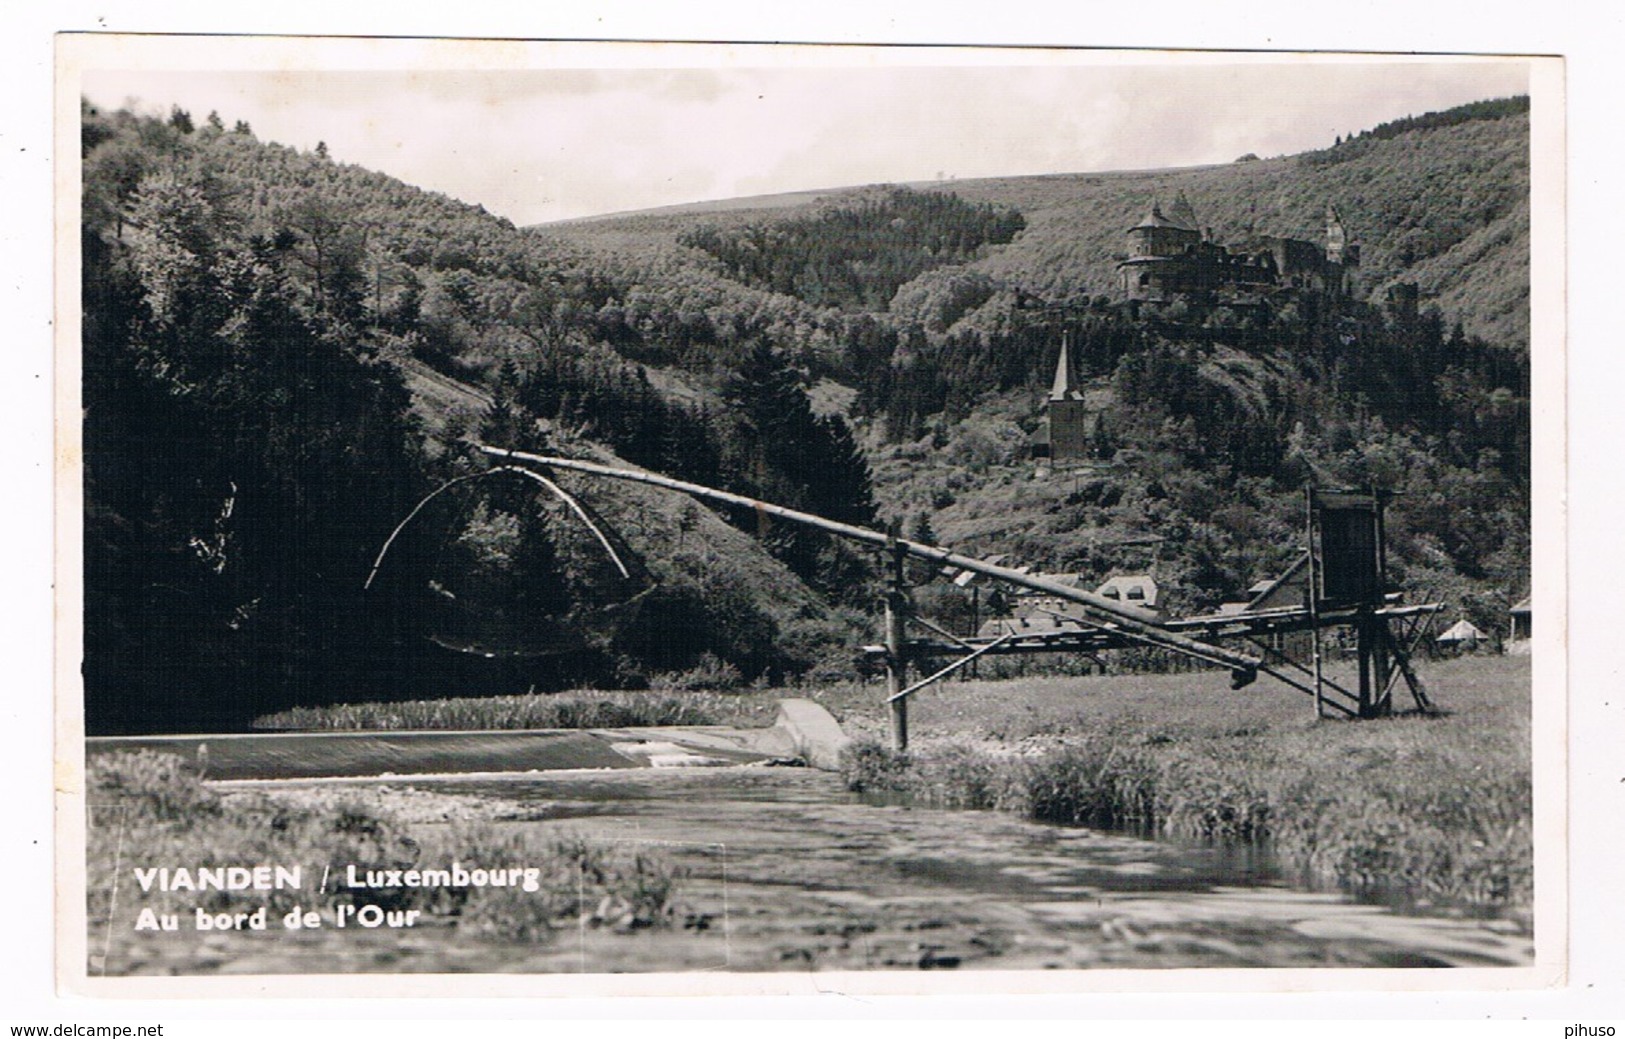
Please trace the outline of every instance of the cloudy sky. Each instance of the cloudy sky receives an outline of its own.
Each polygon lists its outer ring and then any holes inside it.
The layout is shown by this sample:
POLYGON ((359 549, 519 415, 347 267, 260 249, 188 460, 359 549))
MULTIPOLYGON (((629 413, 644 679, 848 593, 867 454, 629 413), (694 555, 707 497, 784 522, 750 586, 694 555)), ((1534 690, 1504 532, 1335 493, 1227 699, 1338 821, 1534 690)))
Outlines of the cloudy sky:
POLYGON ((265 59, 219 51, 227 72, 210 67, 205 51, 168 64, 162 54, 83 71, 79 89, 96 104, 162 111, 177 103, 200 121, 210 111, 250 122, 257 136, 305 149, 324 141, 334 156, 485 207, 521 225, 694 201, 866 183, 1143 168, 1226 162, 1250 151, 1264 157, 1328 145, 1334 137, 1406 115, 1529 90, 1527 63, 1501 59, 1296 59, 1058 51, 738 47, 712 50, 622 44, 575 48, 566 55, 508 50, 414 53, 366 52, 359 61, 265 59))

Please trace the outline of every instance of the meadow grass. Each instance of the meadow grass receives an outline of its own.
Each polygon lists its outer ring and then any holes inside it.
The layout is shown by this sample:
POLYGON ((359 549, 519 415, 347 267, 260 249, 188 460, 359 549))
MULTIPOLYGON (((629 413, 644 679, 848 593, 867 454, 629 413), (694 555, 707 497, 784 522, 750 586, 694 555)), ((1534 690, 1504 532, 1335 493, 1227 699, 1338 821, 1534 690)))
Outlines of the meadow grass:
POLYGON ((434 920, 451 922, 460 934, 544 943, 559 929, 601 925, 618 931, 667 926, 679 921, 679 874, 661 853, 635 852, 566 835, 544 837, 486 824, 414 828, 356 797, 323 804, 241 790, 224 794, 206 784, 179 757, 144 751, 98 754, 87 763, 89 817, 87 838, 88 920, 93 934, 106 927, 114 906, 114 879, 119 880, 118 923, 127 929, 141 909, 189 915, 196 906, 213 913, 266 908, 274 915, 301 906, 371 903, 387 910, 419 909, 434 920), (299 864, 311 877, 300 890, 144 892, 130 880, 135 867, 299 864), (313 889, 325 868, 338 877, 352 864, 360 872, 370 869, 446 868, 454 859, 468 868, 536 867, 538 891, 509 887, 394 887, 351 891, 334 883, 320 896, 313 889))
POLYGON ((1234 692, 1221 672, 949 681, 920 692, 911 703, 912 753, 897 756, 883 745, 886 719, 881 684, 858 682, 728 693, 578 693, 303 708, 262 719, 256 727, 341 729, 618 727, 661 724, 766 725, 780 696, 808 697, 826 707, 856 740, 844 763, 849 785, 943 807, 1015 811, 1037 819, 1190 839, 1241 840, 1269 845, 1286 871, 1314 883, 1527 913, 1532 897, 1529 658, 1486 656, 1424 664, 1422 672, 1442 716, 1402 715, 1374 721, 1315 720, 1307 697, 1267 678, 1234 692))
POLYGON ((1438 903, 1502 907, 1515 916, 1526 915, 1532 902, 1531 781, 1529 739, 1529 664, 1527 658, 1477 658, 1436 665, 1427 673, 1444 716, 1405 715, 1363 722, 1312 720, 1301 695, 1276 690, 1230 693, 1216 673, 945 686, 938 701, 920 712, 940 727, 905 755, 895 755, 872 737, 858 741, 844 760, 845 777, 854 790, 891 792, 922 803, 1015 811, 1037 819, 1194 839, 1235 840, 1266 844, 1289 875, 1354 891, 1391 893, 1438 903))
POLYGON ((391 702, 368 702, 315 707, 298 707, 255 719, 253 728, 264 730, 488 730, 614 728, 680 725, 711 725, 736 714, 729 695, 706 692, 581 692, 558 694, 531 694, 391 702))

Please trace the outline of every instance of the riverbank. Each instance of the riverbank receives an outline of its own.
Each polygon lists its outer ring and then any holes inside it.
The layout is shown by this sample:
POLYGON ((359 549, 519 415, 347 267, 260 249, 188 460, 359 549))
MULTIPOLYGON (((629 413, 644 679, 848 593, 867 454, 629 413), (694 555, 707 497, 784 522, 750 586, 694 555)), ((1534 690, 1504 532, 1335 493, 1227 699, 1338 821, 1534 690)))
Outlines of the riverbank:
POLYGON ((372 791, 352 790, 287 797, 254 790, 225 790, 201 780, 189 761, 149 751, 126 751, 97 756, 87 764, 87 918, 91 974, 193 972, 260 955, 279 956, 277 938, 340 931, 430 935, 443 955, 478 955, 482 943, 552 945, 560 935, 595 930, 616 933, 709 926, 677 902, 681 878, 662 849, 588 840, 565 832, 539 833, 501 826, 459 807, 456 825, 425 824, 416 792, 387 804, 372 791))
MULTIPOLYGON (((1444 714, 1354 722, 1314 719, 1305 696, 1266 679, 1235 693, 1218 673, 947 682, 921 692, 911 704, 912 751, 902 758, 883 749, 886 717, 878 684, 848 684, 793 690, 828 709, 857 741, 844 770, 852 787, 947 807, 1003 809, 1043 820, 1145 831, 1171 837, 1223 839, 1268 844, 1283 866, 1307 882, 1367 893, 1384 892, 1425 902, 1492 907, 1527 923, 1532 900, 1530 729, 1530 660, 1526 657, 1482 656, 1432 663, 1422 672, 1444 714)), ((467 723, 533 714, 505 701, 443 701, 431 706, 385 705, 366 711, 343 707, 305 711, 299 720, 313 727, 340 728, 363 718, 387 728, 389 718, 456 717, 467 723)), ((782 690, 692 694, 684 699, 693 724, 767 725, 782 690)), ((592 717, 576 700, 658 704, 667 694, 585 694, 533 698, 560 717, 592 717)))
POLYGON ((1136 831, 1163 837, 1236 841, 1266 846, 1285 872, 1308 885, 1408 899, 1418 904, 1492 908, 1529 926, 1533 895, 1528 658, 1480 657, 1447 662, 1428 670, 1443 716, 1409 715, 1362 722, 1312 720, 1298 698, 1279 700, 1272 692, 1225 694, 1202 688, 1211 675, 1151 676, 1083 682, 1044 681, 1002 689, 972 682, 947 689, 916 718, 929 734, 900 756, 873 738, 852 748, 844 770, 850 788, 952 807, 1001 809, 1048 821, 1136 831))
MULTIPOLYGON (((118 927, 91 929, 93 951, 108 950, 108 974, 324 974, 447 972, 552 974, 561 987, 576 973, 837 970, 976 970, 1529 966, 1534 943, 1509 920, 1415 913, 1286 886, 1271 862, 1243 847, 1161 841, 1034 822, 1014 813, 949 811, 860 801, 834 774, 809 769, 750 766, 207 785, 234 811, 269 802, 288 820, 389 819, 383 842, 404 831, 425 850, 389 849, 394 869, 433 867, 446 850, 468 848, 463 865, 494 848, 588 847, 612 865, 625 896, 637 892, 637 856, 660 868, 643 872, 652 885, 670 877, 665 925, 635 926, 587 868, 585 899, 562 890, 564 917, 532 935, 503 934, 441 914, 408 928, 323 928, 261 932, 134 931, 129 916, 158 897, 141 891, 127 868, 183 863, 147 857, 145 837, 124 841, 118 927), (470 830, 487 835, 477 845, 460 843, 470 830)), ((321 864, 355 856, 328 838, 293 861, 306 864, 305 895, 315 897, 321 864)), ((279 839, 267 845, 215 844, 220 854, 238 857, 258 847, 293 854, 279 839)), ((117 833, 117 811, 95 810, 95 821, 117 833)), ((331 915, 332 884, 314 905, 331 915)), ((193 832, 205 839, 217 826, 207 822, 193 832)))

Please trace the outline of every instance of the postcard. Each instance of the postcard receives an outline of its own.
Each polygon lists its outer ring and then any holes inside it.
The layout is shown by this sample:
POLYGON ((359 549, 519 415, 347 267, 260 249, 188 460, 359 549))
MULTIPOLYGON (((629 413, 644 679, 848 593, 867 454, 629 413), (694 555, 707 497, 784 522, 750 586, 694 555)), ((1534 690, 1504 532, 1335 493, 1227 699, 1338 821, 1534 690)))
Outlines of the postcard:
POLYGON ((1540 57, 64 34, 58 46, 58 978, 63 989, 94 995, 772 993, 824 988, 883 993, 1512 988, 1556 985, 1565 967, 1564 114, 1561 59, 1540 57))

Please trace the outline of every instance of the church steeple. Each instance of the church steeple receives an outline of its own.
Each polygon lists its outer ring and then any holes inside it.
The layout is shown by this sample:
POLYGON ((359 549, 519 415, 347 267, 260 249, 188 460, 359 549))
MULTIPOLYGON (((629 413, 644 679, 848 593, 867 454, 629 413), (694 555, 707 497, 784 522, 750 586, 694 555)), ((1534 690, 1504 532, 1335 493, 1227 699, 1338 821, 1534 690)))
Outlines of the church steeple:
POLYGON ((1056 369, 1049 399, 1053 401, 1082 399, 1081 395, 1072 385, 1069 351, 1069 331, 1064 330, 1056 369))
POLYGON ((1089 408, 1085 394, 1075 382, 1072 369, 1070 331, 1064 329, 1052 387, 1045 407, 1046 415, 1034 435, 1033 445, 1034 457, 1046 457, 1059 464, 1085 461, 1091 456, 1088 435, 1091 426, 1089 408))

